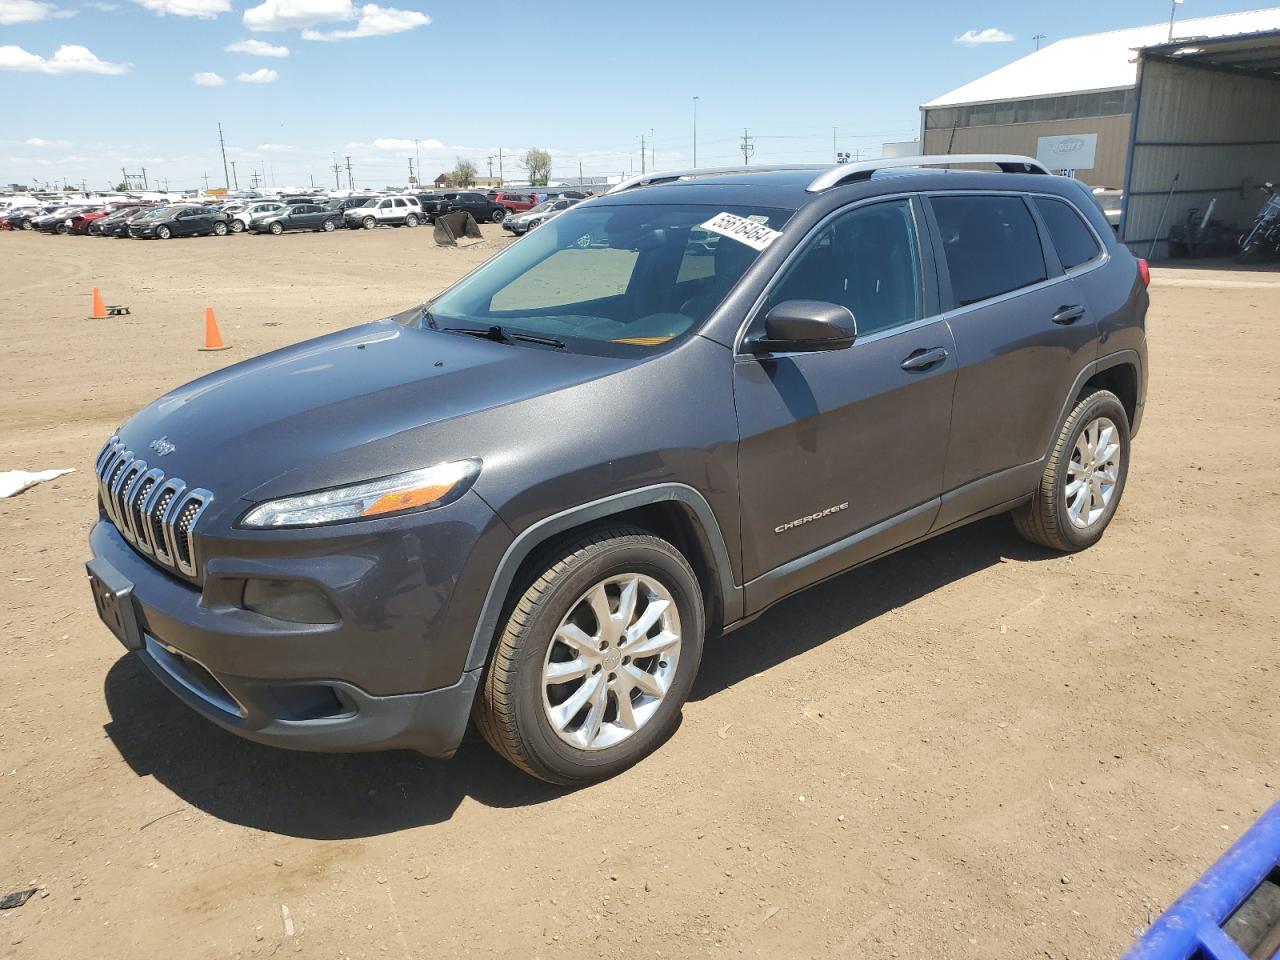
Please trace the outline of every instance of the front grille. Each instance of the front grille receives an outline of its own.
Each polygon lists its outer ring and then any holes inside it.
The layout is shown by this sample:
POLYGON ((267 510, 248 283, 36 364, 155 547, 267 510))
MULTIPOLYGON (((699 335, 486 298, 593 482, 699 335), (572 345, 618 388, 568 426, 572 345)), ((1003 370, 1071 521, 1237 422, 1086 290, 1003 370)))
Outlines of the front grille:
POLYGON ((199 518, 212 501, 212 495, 208 490, 188 487, 183 480, 166 477, 163 471, 134 456, 117 437, 113 437, 98 456, 95 467, 99 488, 99 497, 105 511, 122 536, 141 553, 160 565, 190 577, 199 576, 199 566, 194 529, 199 518))

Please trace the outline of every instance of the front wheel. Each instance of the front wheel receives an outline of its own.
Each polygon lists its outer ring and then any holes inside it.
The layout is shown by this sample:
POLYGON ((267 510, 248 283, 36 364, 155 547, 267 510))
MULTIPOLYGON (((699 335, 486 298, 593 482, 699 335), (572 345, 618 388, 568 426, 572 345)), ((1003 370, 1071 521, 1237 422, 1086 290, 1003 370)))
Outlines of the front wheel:
POLYGON ((274 235, 278 236, 283 233, 283 226, 278 222, 273 222, 269 227, 269 231, 274 235))
POLYGON ((365 217, 362 222, 363 229, 372 230, 376 225, 376 220, 372 217, 365 217))
POLYGON ((222 222, 216 222, 213 226, 212 230, 214 235, 220 237, 226 236, 228 232, 228 228, 226 224, 222 222))
POLYGON ((166 226, 160 226, 156 231, 156 235, 159 239, 166 240, 172 236, 170 228, 166 226))
POLYGON ((587 534, 544 557, 548 562, 512 607, 474 706, 475 725, 498 753, 530 774, 551 783, 568 786, 584 785, 616 775, 652 753, 673 732, 699 666, 705 629, 702 596, 697 579, 684 556, 669 543, 638 528, 618 527, 587 534))
POLYGON ((502 223, 507 218, 507 212, 505 208, 499 208, 492 213, 491 217, 491 221, 496 224, 502 223))
POLYGON ((238 234, 245 230, 245 225, 240 219, 233 219, 231 222, 230 227, 231 233, 238 234))
POLYGON ((1069 552, 1081 551, 1099 541, 1117 509, 1125 487, 1130 451, 1130 421, 1123 405, 1116 395, 1104 389, 1082 395, 1064 422, 1045 465, 1040 485, 1031 501, 1013 513, 1016 528, 1023 537, 1044 547, 1069 552))

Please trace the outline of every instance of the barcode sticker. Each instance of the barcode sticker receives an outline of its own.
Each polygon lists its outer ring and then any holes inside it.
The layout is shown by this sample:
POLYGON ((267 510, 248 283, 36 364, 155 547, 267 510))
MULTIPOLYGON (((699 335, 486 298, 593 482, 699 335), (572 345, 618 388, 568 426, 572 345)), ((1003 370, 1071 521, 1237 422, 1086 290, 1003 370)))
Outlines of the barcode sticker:
POLYGON ((741 242, 759 251, 763 250, 779 236, 780 232, 758 222, 723 211, 700 226, 704 229, 741 242))

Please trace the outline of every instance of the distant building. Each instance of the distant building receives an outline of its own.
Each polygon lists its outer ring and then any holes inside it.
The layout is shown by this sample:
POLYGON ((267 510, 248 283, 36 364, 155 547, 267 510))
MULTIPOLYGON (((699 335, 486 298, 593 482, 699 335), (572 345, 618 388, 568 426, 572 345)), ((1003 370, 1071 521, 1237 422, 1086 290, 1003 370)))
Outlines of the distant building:
MULTIPOLYGON (((1166 44, 1170 32, 1167 22, 1060 40, 922 105, 921 137, 925 154, 968 153, 1006 153, 1037 156, 1055 169, 1070 170, 1088 185, 1118 187, 1123 183, 1137 90, 1138 49, 1166 44)), ((1173 35, 1179 42, 1280 30, 1280 7, 1176 22, 1173 35)))

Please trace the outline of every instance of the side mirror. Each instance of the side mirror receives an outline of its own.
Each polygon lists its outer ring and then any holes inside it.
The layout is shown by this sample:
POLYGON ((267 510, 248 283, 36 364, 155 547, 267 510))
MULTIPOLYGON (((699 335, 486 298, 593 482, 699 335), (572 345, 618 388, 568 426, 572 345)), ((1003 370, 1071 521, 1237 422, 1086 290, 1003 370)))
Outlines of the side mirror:
POLYGON ((764 320, 764 336, 749 340, 748 347, 753 353, 762 354, 786 352, 815 352, 848 349, 857 337, 856 319, 847 307, 827 302, 808 300, 789 300, 778 304, 769 311, 764 320))

